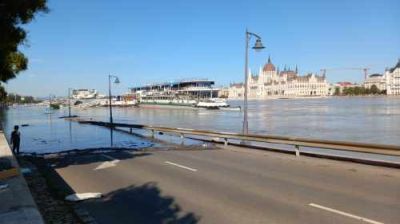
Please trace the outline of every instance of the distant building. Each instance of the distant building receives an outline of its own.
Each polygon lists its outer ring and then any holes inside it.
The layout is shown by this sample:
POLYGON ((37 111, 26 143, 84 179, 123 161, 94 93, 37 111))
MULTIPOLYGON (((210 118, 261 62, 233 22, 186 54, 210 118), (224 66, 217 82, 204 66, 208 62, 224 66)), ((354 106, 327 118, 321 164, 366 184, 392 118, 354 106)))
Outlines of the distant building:
POLYGON ((229 91, 228 97, 231 98, 243 98, 244 96, 244 84, 242 83, 235 83, 231 84, 228 91, 229 91))
POLYGON ((97 96, 98 95, 97 90, 93 89, 75 89, 73 90, 72 91, 72 98, 75 99, 95 99, 97 96))
POLYGON ((352 83, 347 81, 342 81, 344 82, 338 82, 335 84, 334 85, 333 91, 333 95, 336 94, 341 94, 343 93, 343 89, 346 88, 356 87, 360 87, 360 85, 356 83, 352 83))
MULTIPOLYGON (((269 57, 267 63, 260 69, 258 74, 254 75, 250 73, 248 81, 249 86, 248 89, 248 94, 249 98, 258 99, 268 98, 291 97, 314 96, 325 96, 329 95, 329 85, 324 75, 321 76, 310 73, 301 77, 298 73, 298 69, 292 70, 285 67, 283 71, 277 70, 269 57)), ((242 84, 233 84, 230 88, 230 98, 238 98, 244 96, 244 88, 242 84)))
POLYGON ((381 91, 386 90, 386 77, 385 75, 376 73, 377 74, 373 74, 369 75, 367 79, 365 80, 363 85, 364 87, 369 89, 374 85, 381 91))
POLYGON ((399 59, 396 65, 392 68, 385 71, 386 83, 386 91, 387 95, 400 95, 400 59, 399 59))
POLYGON ((223 89, 222 87, 218 93, 218 97, 223 98, 228 98, 229 94, 229 88, 225 87, 223 87, 223 89))
POLYGON ((352 87, 356 87, 360 85, 356 83, 353 83, 345 81, 343 82, 338 82, 334 85, 337 87, 347 88, 352 87))

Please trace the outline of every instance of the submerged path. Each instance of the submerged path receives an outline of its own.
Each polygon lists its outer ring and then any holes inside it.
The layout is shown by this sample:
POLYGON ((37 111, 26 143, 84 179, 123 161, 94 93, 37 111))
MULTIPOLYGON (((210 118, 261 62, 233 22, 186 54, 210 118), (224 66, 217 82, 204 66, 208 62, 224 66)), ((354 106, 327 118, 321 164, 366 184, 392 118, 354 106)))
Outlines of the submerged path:
POLYGON ((400 173, 398 169, 380 167, 337 161, 303 157, 256 150, 248 150, 231 146, 213 150, 177 150, 141 152, 119 152, 81 157, 76 161, 62 161, 56 171, 76 193, 101 192, 104 198, 86 201, 82 204, 99 223, 273 223, 398 223, 400 219, 400 173))

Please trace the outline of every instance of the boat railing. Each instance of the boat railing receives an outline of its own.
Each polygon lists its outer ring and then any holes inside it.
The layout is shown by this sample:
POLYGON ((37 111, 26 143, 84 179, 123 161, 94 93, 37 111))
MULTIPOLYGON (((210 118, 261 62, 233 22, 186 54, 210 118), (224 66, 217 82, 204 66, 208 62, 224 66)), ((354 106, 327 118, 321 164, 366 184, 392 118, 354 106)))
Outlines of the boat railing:
POLYGON ((205 91, 217 91, 221 89, 217 88, 203 86, 192 86, 188 87, 183 87, 176 91, 200 91, 198 90, 205 91))

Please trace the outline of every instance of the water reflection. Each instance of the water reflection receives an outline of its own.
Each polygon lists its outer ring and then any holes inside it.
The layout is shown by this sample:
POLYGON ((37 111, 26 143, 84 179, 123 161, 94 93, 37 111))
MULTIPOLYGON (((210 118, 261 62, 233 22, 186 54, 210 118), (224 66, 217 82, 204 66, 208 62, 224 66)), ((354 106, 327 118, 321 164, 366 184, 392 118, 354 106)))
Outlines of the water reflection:
POLYGON ((68 131, 69 134, 69 139, 71 144, 72 142, 72 121, 68 120, 67 123, 68 121, 68 126, 69 130, 68 128, 69 132, 68 131))
POLYGON ((113 147, 113 128, 108 129, 110 130, 110 147, 113 147))

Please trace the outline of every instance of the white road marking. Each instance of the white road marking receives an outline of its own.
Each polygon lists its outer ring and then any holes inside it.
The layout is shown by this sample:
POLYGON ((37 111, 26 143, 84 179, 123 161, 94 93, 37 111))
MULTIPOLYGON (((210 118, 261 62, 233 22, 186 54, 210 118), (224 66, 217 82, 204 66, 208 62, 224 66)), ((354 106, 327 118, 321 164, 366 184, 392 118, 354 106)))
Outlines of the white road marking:
POLYGON ((366 218, 358 216, 348 213, 344 212, 334 209, 319 205, 318 204, 310 203, 309 206, 310 206, 324 210, 339 214, 345 216, 356 219, 360 221, 361 221, 374 224, 384 224, 384 223, 376 221, 366 218))
POLYGON ((80 201, 89 199, 100 198, 103 196, 101 195, 103 194, 95 192, 97 193, 77 193, 69 195, 65 197, 65 200, 70 201, 80 201))
POLYGON ((112 160, 110 161, 106 161, 97 166, 94 170, 97 170, 104 169, 116 166, 118 162, 119 162, 121 161, 110 156, 103 154, 101 155, 106 158, 112 160))
POLYGON ((198 170, 196 169, 195 169, 185 166, 175 163, 169 161, 165 161, 166 164, 174 165, 175 166, 185 169, 195 172, 198 170))

